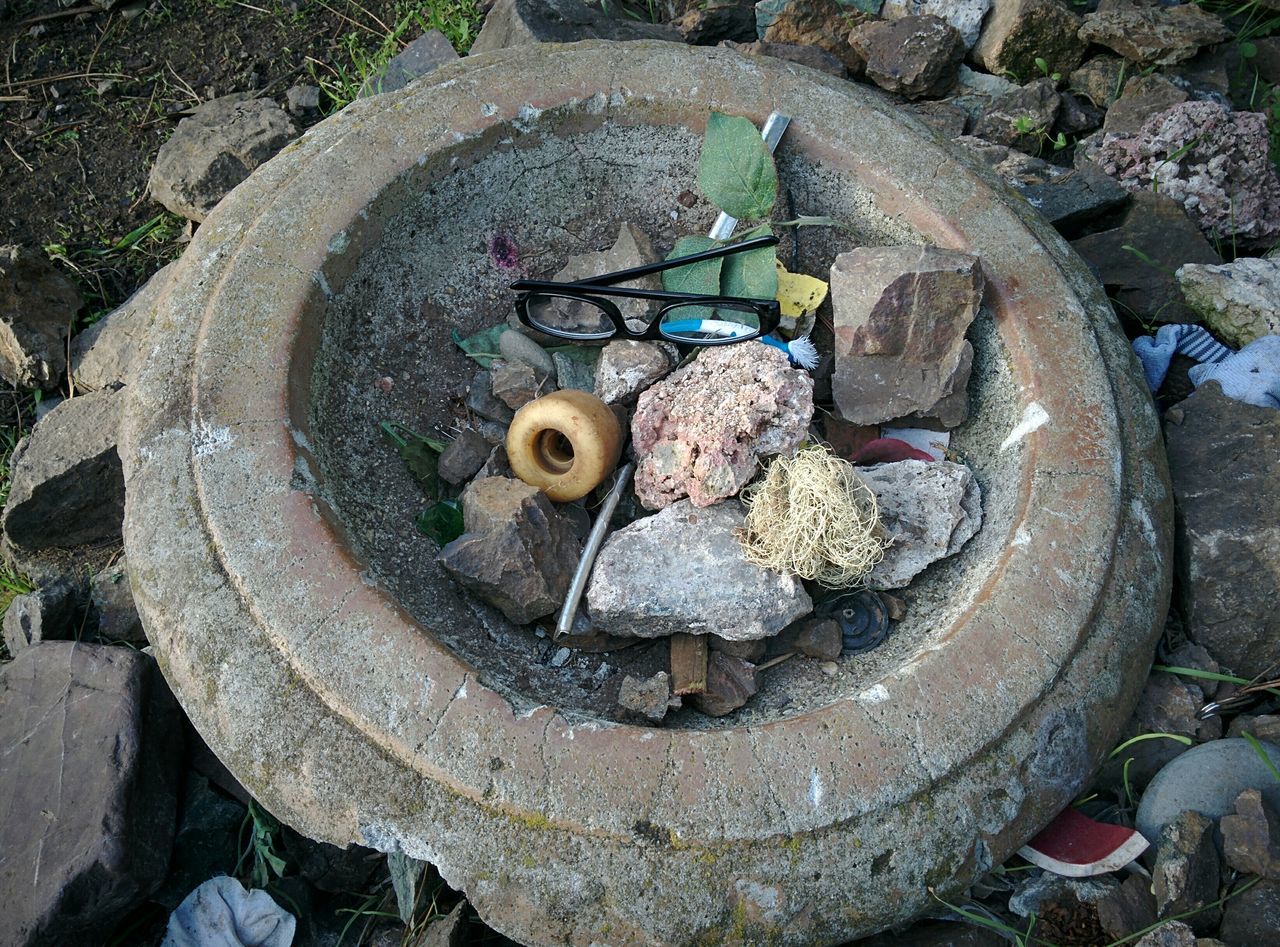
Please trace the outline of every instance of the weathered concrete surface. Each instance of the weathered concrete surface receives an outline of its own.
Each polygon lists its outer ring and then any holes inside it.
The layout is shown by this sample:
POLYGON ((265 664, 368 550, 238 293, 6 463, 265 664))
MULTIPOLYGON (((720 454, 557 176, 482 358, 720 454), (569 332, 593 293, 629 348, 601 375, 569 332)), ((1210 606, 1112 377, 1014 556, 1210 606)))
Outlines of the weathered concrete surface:
MULTIPOLYGON (((995 180, 894 113, 880 95, 777 62, 664 43, 554 45, 467 58, 400 92, 357 103, 314 129, 247 180, 203 225, 164 292, 155 324, 168 340, 131 384, 122 451, 128 479, 126 542, 135 597, 161 665, 198 729, 243 783, 273 811, 316 839, 404 851, 433 862, 495 928, 529 944, 744 942, 834 944, 904 921, 932 904, 927 888, 953 894, 1044 826, 1083 786, 1127 717, 1164 616, 1169 588, 1169 489, 1153 406, 1100 289, 1047 224, 1007 201, 995 180), (372 398, 369 379, 331 393, 310 387, 321 334, 361 323, 357 272, 449 317, 463 295, 490 320, 509 305, 507 272, 487 262, 483 245, 433 232, 428 255, 414 213, 455 234, 470 220, 509 227, 519 247, 584 213, 579 174, 607 174, 593 199, 660 224, 695 178, 696 144, 709 108, 762 120, 774 108, 795 116, 778 158, 799 212, 836 214, 878 245, 913 239, 979 255, 987 277, 986 309, 975 322, 975 421, 958 430, 984 487, 984 529, 939 572, 967 580, 936 583, 929 628, 903 620, 901 642, 846 664, 809 709, 751 723, 745 708, 702 728, 626 726, 523 696, 518 685, 464 659, 457 621, 478 622, 439 585, 439 607, 415 621, 368 565, 389 552, 343 526, 358 510, 330 504, 339 486, 316 479, 338 463, 312 425, 309 400, 372 398), (523 163, 480 201, 442 202, 427 191, 475 179, 516 153, 523 163), (604 136, 627 146, 626 161, 589 161, 604 136), (570 135, 550 171, 535 159, 570 135), (431 266, 469 280, 424 279, 431 266)), ((432 358, 457 358, 443 330, 432 358)), ((705 232, 710 214, 680 223, 705 232)))

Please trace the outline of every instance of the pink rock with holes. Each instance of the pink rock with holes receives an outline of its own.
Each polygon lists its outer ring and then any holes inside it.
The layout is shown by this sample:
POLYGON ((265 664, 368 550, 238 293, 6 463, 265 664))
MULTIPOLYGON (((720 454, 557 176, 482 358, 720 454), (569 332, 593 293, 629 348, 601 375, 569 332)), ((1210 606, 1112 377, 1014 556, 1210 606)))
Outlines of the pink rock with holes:
POLYGON ((657 511, 686 496, 699 508, 736 494, 754 475, 760 457, 793 453, 805 437, 813 412, 813 383, 807 372, 791 368, 787 356, 779 350, 755 341, 704 349, 694 361, 641 393, 632 423, 633 448, 637 459, 635 491, 643 506, 657 511))

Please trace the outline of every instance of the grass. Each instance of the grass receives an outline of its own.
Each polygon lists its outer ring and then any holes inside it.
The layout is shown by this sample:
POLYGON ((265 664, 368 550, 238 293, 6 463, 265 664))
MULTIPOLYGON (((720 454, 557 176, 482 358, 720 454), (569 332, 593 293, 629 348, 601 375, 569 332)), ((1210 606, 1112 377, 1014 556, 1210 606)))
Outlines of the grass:
POLYGON ((314 80, 329 99, 327 114, 337 111, 354 101, 366 83, 383 73, 388 63, 409 43, 425 32, 438 29, 461 56, 469 51, 479 31, 483 17, 479 0, 412 0, 396 6, 394 23, 389 26, 351 0, 347 0, 344 11, 329 7, 357 28, 342 36, 338 43, 338 55, 332 63, 323 63, 309 57, 308 67, 314 80))

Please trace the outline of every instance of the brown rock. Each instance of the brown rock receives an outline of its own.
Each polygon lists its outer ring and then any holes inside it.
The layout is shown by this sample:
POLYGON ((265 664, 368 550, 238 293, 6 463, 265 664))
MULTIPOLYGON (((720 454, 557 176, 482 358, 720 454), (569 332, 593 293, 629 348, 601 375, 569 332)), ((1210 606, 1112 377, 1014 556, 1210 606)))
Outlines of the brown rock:
POLYGON ((1122 58, 1107 54, 1091 58, 1069 74, 1068 81, 1068 89, 1086 98, 1098 107, 1107 108, 1120 96, 1126 77, 1132 76, 1133 70, 1122 58))
POLYGON ((815 618, 802 621, 788 629, 784 630, 779 636, 779 645, 785 649, 796 651, 803 655, 825 661, 834 661, 840 657, 843 646, 841 629, 839 623, 832 619, 819 619, 815 618))
POLYGON ((848 74, 844 63, 834 54, 818 47, 792 44, 760 41, 745 43, 726 41, 724 45, 746 55, 773 57, 796 63, 823 72, 843 78, 848 74))
POLYGON ((1232 34, 1220 18, 1191 3, 1172 6, 1136 4, 1117 0, 1085 16, 1079 31, 1079 39, 1107 47, 1141 66, 1170 65, 1191 58, 1203 47, 1229 38, 1232 34))
POLYGON ((472 428, 464 428, 453 440, 448 443, 439 458, 437 468, 439 477, 448 483, 456 485, 464 483, 476 474, 486 462, 492 450, 487 440, 472 428))
POLYGON ((1226 396, 1216 383, 1206 383, 1182 403, 1166 428, 1170 471, 1178 514, 1178 578, 1188 635, 1239 675, 1249 677, 1267 672, 1276 662, 1275 643, 1280 635, 1280 590, 1274 578, 1280 571, 1280 467, 1273 462, 1280 453, 1280 411, 1246 404, 1226 396))
POLYGON ((1119 939, 1151 925, 1156 919, 1155 899, 1150 889, 1150 881, 1145 877, 1135 874, 1129 876, 1120 886, 1111 890, 1095 904, 1099 922, 1105 933, 1112 939, 1119 939))
POLYGON ((1103 125, 1103 133, 1129 136, 1136 135, 1152 115, 1188 100, 1188 94, 1157 72, 1146 76, 1135 76, 1126 80, 1121 94, 1108 109, 1103 125))
POLYGON ((755 475, 759 458, 776 454, 791 455, 806 436, 813 412, 812 381, 805 371, 791 368, 784 352, 751 340, 735 345, 703 349, 694 360, 641 393, 631 425, 633 450, 636 457, 635 490, 640 502, 650 509, 661 509, 687 495, 696 507, 706 507, 735 494, 755 475))
POLYGON ((850 44, 850 34, 855 26, 866 19, 866 15, 843 7, 833 0, 791 0, 777 15, 762 37, 767 43, 817 47, 837 57, 852 76, 861 75, 865 62, 850 44))
POLYGON ((1255 874, 1274 881, 1280 881, 1280 819, 1263 798, 1259 789, 1246 789, 1236 800, 1234 814, 1224 815, 1220 821, 1224 859, 1229 866, 1245 874, 1255 874))
POLYGON ((862 23, 851 32, 849 42, 866 63, 866 76, 882 88, 910 99, 941 96, 954 84, 957 71, 965 52, 963 39, 957 30, 938 16, 906 16, 892 21, 874 20, 862 23))
POLYGON ((466 533, 443 548, 437 559, 464 588, 501 610, 508 619, 520 625, 552 612, 561 606, 581 550, 570 526, 541 491, 520 481, 494 477, 474 481, 461 496, 466 533))
POLYGON ((964 336, 980 304, 984 283, 978 260, 968 254, 928 247, 864 247, 839 255, 830 273, 833 305, 835 366, 832 395, 843 418, 854 424, 876 424, 914 413, 929 415, 942 399, 965 389, 972 350, 964 336))
POLYGON ((1088 43, 1076 37, 1081 19, 1054 0, 994 0, 978 41, 972 50, 973 58, 989 72, 998 75, 1011 73, 1024 81, 1040 73, 1036 58, 1045 60, 1051 72, 1067 74, 1081 62, 1088 43))
POLYGON ((4 800, 4 819, 0 821, 0 900, 5 907, 4 938, 6 944, 94 944, 131 908, 153 892, 165 876, 174 834, 178 767, 181 756, 180 714, 152 659, 130 649, 65 642, 48 642, 28 648, 0 671, 0 799, 4 800))
POLYGON ((1280 744, 1280 715, 1262 715, 1260 716, 1239 716, 1232 721, 1228 729, 1227 736, 1232 737, 1241 737, 1246 732, 1261 741, 1280 744))
POLYGON ((709 658, 707 686, 704 692, 693 697, 692 704, 699 711, 710 716, 723 716, 743 706, 757 691, 754 665, 738 658, 731 657, 719 651, 712 651, 709 658))
POLYGON ((970 120, 968 111, 948 100, 922 101, 907 106, 906 110, 916 115, 943 138, 951 139, 964 134, 970 120))
POLYGON ((1088 236, 1072 242, 1072 246, 1089 262, 1108 292, 1121 305, 1121 314, 1129 313, 1141 320, 1165 323, 1194 321, 1194 314, 1182 301, 1182 294, 1172 273, 1185 262, 1214 263, 1220 262, 1213 248, 1177 202, 1162 194, 1146 190, 1133 192, 1133 203, 1117 228, 1088 236))
POLYGON ((520 360, 495 360, 489 368, 493 396, 511 409, 516 410, 538 397, 555 390, 555 385, 550 376, 527 362, 520 360))
POLYGON ((82 305, 82 298, 78 289, 51 265, 43 255, 25 248, 11 245, 0 247, 0 376, 11 385, 24 388, 50 389, 64 381, 66 369, 66 340, 72 321, 82 305))
POLYGON ((989 107, 980 116, 974 128, 974 135, 995 143, 1010 146, 1031 155, 1039 154, 1045 148, 1046 140, 1057 119, 1061 106, 1061 100, 1052 81, 1044 78, 1032 82, 1012 92, 994 99, 989 107))
POLYGON ((1214 930, 1221 915, 1219 908, 1204 909, 1218 898, 1220 872, 1212 819, 1198 812, 1186 811, 1161 830, 1152 877, 1158 917, 1165 918, 1197 911, 1185 920, 1197 934, 1207 934, 1214 930))
POLYGON ((708 3, 698 3, 690 7, 683 15, 672 21, 672 25, 677 29, 686 42, 692 45, 715 45, 726 40, 751 43, 757 36, 754 0, 712 0, 708 3))
POLYGON ((767 639, 737 640, 730 640, 714 634, 707 635, 709 648, 714 651, 719 651, 729 656, 741 659, 754 664, 760 663, 766 653, 769 643, 767 639))

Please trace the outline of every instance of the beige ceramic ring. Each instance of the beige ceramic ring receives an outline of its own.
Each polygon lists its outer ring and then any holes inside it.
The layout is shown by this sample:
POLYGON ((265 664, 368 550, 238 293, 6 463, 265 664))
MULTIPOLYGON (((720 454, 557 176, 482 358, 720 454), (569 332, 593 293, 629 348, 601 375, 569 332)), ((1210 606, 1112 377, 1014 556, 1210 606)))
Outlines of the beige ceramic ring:
POLYGON ((509 462, 514 473, 523 481, 542 490, 551 500, 561 502, 579 499, 598 486, 617 465, 621 452, 623 434, 615 414, 597 397, 582 391, 570 389, 554 392, 531 401, 517 411, 507 433, 506 444, 509 462))

